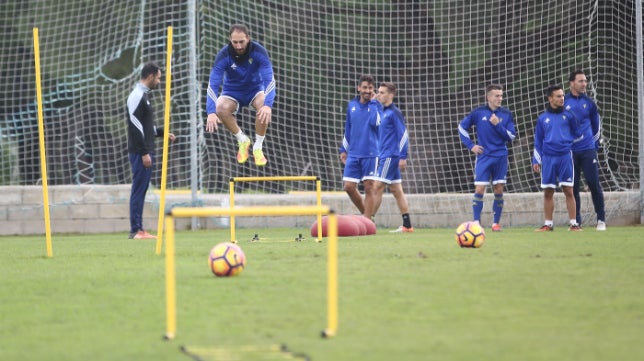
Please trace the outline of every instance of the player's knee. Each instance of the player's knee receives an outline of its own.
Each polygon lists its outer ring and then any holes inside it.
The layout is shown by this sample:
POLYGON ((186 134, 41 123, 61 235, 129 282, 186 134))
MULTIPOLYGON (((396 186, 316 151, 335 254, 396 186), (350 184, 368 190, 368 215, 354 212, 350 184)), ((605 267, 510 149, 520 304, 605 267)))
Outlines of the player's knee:
POLYGON ((354 192, 357 188, 355 183, 346 182, 345 184, 344 182, 344 186, 343 188, 345 192, 350 193, 354 192))
POLYGON ((221 108, 217 108, 216 114, 220 119, 229 117, 233 115, 233 110, 229 109, 228 109, 225 107, 219 107, 221 108))

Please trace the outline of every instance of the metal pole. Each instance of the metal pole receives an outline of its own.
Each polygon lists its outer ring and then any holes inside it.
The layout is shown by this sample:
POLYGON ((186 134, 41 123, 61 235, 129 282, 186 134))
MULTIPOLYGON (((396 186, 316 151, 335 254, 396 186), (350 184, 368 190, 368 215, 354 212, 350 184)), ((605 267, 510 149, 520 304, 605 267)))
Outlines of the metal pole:
MULTIPOLYGON (((191 113, 190 142, 190 154, 192 154, 190 162, 191 192, 191 200, 193 206, 197 204, 198 200, 199 179, 198 160, 200 152, 198 150, 198 138, 200 127, 199 115, 200 113, 200 89, 197 79, 197 58, 196 51, 197 43, 196 39, 197 35, 197 26, 196 15, 197 9, 196 4, 196 0, 187 0, 188 14, 188 20, 189 44, 188 48, 189 56, 189 94, 189 103, 194 107, 191 113)), ((199 225, 196 217, 192 217, 191 222, 191 229, 194 230, 198 229, 199 225)))
POLYGON ((635 22, 636 24, 636 53, 637 75, 637 89, 638 109, 639 149, 639 177, 640 199, 640 224, 644 224, 644 59, 644 45, 642 21, 642 0, 635 0, 636 16, 635 22))

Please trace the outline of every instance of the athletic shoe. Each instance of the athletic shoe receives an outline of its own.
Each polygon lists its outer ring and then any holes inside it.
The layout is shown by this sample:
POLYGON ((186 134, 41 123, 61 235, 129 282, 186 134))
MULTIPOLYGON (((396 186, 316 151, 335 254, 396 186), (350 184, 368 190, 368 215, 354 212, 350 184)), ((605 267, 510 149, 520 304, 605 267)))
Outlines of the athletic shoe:
POLYGON ((582 227, 578 224, 574 224, 570 225, 568 230, 571 231, 575 231, 573 232, 579 231, 583 231, 582 227))
POLYGON ((535 229, 535 232, 550 232, 554 230, 553 226, 547 225, 543 225, 543 226, 537 229, 535 229))
POLYGON ((157 237, 153 235, 152 235, 147 232, 143 230, 139 230, 133 237, 133 239, 156 239, 157 237))
POLYGON ((497 223, 493 224, 491 228, 493 232, 498 232, 502 231, 502 228, 500 224, 495 224, 497 223))
POLYGON ((596 230, 599 231, 606 231, 606 223, 603 221, 599 220, 597 223, 596 230))
POLYGON ((237 161, 241 164, 246 162, 249 156, 249 148, 251 143, 249 138, 245 141, 243 142, 238 142, 238 146, 237 161))
POLYGON ((389 231, 391 233, 413 233, 414 231, 413 227, 409 227, 409 228, 403 226, 399 226, 397 229, 389 231))
POLYGON ((263 152, 261 148, 259 149, 253 150, 253 156, 255 160, 255 164, 258 166, 263 166, 267 164, 267 160, 263 153, 263 152))

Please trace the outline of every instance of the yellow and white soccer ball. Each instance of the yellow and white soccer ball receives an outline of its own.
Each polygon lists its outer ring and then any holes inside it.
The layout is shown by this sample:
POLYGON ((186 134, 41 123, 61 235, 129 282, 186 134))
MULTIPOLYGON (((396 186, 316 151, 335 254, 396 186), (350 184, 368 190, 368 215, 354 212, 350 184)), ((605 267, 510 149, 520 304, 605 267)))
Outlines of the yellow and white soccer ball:
POLYGON ((460 247, 467 248, 477 248, 481 247, 484 243, 485 239, 485 232, 482 226, 478 222, 468 221, 460 224, 457 228, 455 234, 455 238, 460 247))
POLYGON ((245 254, 239 246, 230 242, 223 242, 214 246, 210 252, 209 257, 209 265, 211 270, 216 276, 221 277, 233 276, 239 274, 244 269, 246 261, 245 254))

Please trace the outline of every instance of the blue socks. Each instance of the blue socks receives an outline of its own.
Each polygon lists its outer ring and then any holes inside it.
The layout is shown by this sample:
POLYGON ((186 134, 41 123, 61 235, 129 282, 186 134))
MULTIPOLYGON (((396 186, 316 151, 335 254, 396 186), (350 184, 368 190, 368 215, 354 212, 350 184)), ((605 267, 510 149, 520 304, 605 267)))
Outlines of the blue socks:
POLYGON ((474 193, 473 201, 472 205, 473 211, 474 221, 480 221, 482 209, 483 209, 483 194, 474 193))
POLYGON ((503 197, 503 193, 499 193, 501 194, 494 194, 493 211, 493 223, 499 224, 501 218, 503 207, 504 202, 503 197))

